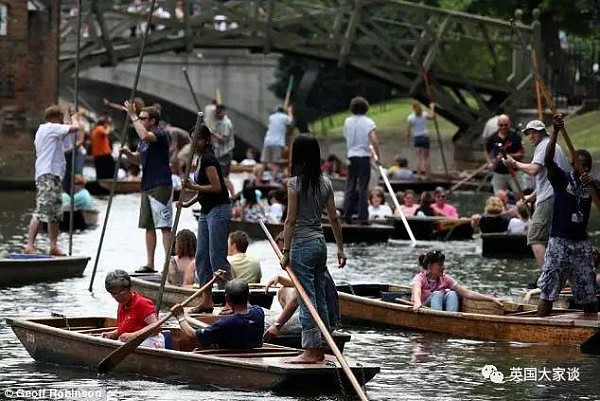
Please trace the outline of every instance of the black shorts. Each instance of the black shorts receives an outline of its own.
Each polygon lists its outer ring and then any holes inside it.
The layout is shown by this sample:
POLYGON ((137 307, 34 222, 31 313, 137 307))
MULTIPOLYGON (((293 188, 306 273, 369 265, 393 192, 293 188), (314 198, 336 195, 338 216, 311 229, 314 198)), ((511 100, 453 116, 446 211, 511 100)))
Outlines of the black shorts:
POLYGON ((429 149, 430 147, 430 142, 428 137, 423 135, 419 135, 421 136, 415 136, 414 139, 413 146, 417 148, 422 148, 429 149))

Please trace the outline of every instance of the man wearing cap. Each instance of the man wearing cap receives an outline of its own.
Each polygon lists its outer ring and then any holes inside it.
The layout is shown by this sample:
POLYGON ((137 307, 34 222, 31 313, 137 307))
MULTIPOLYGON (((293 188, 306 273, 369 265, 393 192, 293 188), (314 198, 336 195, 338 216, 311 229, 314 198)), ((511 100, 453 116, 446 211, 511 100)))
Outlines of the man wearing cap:
POLYGON ((598 304, 595 291, 596 277, 594 271, 593 247, 588 239, 586 231, 592 202, 590 191, 598 191, 600 184, 590 173, 592 165, 592 156, 586 150, 576 150, 581 170, 571 172, 562 169, 553 161, 558 132, 565 125, 561 115, 557 113, 554 117, 554 130, 550 137, 545 156, 545 163, 549 180, 554 190, 554 206, 550 237, 542 271, 537 284, 541 291, 538 307, 538 316, 546 316, 550 314, 553 302, 559 296, 566 279, 570 280, 571 289, 576 303, 583 306, 584 317, 598 319, 598 304))
MULTIPOLYGON (((516 171, 522 171, 527 174, 535 177, 535 190, 532 194, 523 197, 524 202, 531 202, 535 200, 535 210, 531 219, 531 224, 528 234, 528 243, 531 247, 538 265, 542 267, 550 232, 554 199, 553 188, 548 180, 544 160, 549 139, 548 133, 542 121, 532 120, 525 126, 524 135, 529 137, 535 147, 533 159, 530 163, 519 162, 509 155, 502 161, 506 167, 510 166, 516 171)), ((559 145, 556 145, 556 150, 554 160, 557 166, 565 171, 570 171, 569 165, 559 145)))
POLYGON ((517 189, 516 183, 512 180, 507 167, 502 163, 501 156, 503 151, 519 161, 523 157, 524 153, 521 137, 510 129, 510 119, 508 115, 503 114, 498 117, 498 129, 486 141, 484 152, 489 168, 493 171, 492 184, 494 193, 509 187, 516 193, 517 189))

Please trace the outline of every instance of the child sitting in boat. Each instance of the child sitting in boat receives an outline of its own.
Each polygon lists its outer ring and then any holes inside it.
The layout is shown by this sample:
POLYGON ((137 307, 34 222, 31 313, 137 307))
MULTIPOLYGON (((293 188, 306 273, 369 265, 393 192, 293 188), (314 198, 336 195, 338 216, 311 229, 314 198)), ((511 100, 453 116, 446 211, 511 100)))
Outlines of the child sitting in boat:
POLYGON ((178 286, 191 286, 194 284, 195 276, 195 259, 197 239, 195 235, 191 230, 183 229, 178 232, 175 241, 175 251, 176 255, 171 257, 169 270, 167 280, 167 284, 178 286))
POLYGON ((413 290, 412 294, 413 308, 416 310, 425 306, 435 310, 442 310, 451 312, 455 312, 459 310, 459 296, 467 299, 492 301, 502 307, 502 302, 500 299, 476 292, 463 287, 459 284, 450 276, 444 273, 444 269, 445 255, 439 250, 435 250, 419 256, 419 263, 424 269, 414 277, 412 283, 413 290))
POLYGON ((416 197, 415 192, 411 189, 405 190, 403 201, 400 205, 402 211, 406 217, 410 217, 415 216, 416 212, 421 206, 415 202, 416 197))
POLYGON ((191 339, 196 338, 204 348, 215 347, 222 349, 245 349, 258 348, 262 346, 264 325, 264 311, 258 306, 249 305, 249 286, 244 280, 234 279, 225 284, 225 294, 226 304, 232 309, 233 314, 223 317, 209 327, 194 330, 186 320, 186 313, 180 304, 173 306, 171 310, 178 320, 180 325, 182 335, 191 339))
POLYGON ((518 217, 514 217, 510 219, 507 230, 508 234, 526 234, 528 231, 530 222, 529 217, 529 212, 525 203, 519 202, 517 205, 517 209, 518 217))
POLYGON ((388 177, 393 180, 413 180, 415 177, 413 171, 407 167, 408 163, 407 159, 400 156, 397 156, 394 160, 395 164, 388 169, 388 177))
POLYGON ((265 211, 263 207, 258 200, 255 188, 251 187, 245 187, 242 193, 244 198, 242 202, 242 211, 241 215, 242 221, 252 222, 256 222, 260 219, 265 219, 265 211))
POLYGON ((266 217, 268 223, 273 223, 278 224, 282 223, 282 221, 284 214, 284 206, 286 194, 285 190, 281 189, 274 189, 268 192, 267 198, 269 203, 269 207, 267 208, 266 217))
MULTIPOLYGON (((93 203, 92 198, 89 192, 85 187, 86 182, 84 176, 77 174, 74 180, 74 210, 87 210, 92 209, 93 203)), ((71 198, 69 193, 62 192, 62 207, 64 211, 69 211, 71 207, 71 198)))
POLYGON ((385 202, 385 196, 383 191, 379 188, 374 188, 371 192, 369 199, 368 214, 369 212, 369 220, 385 220, 386 217, 394 215, 391 209, 385 202))
POLYGON ((435 216, 435 213, 432 207, 434 200, 431 192, 424 191, 421 196, 419 207, 415 212, 415 216, 420 217, 428 217, 435 216))
MULTIPOLYGON (((120 270, 116 270, 107 274, 105 281, 105 288, 119 304, 117 312, 117 329, 102 334, 103 338, 116 339, 126 342, 132 339, 148 326, 153 324, 158 321, 156 314, 155 306, 152 300, 146 298, 131 290, 131 279, 127 272, 120 270)), ((165 340, 163 334, 158 331, 155 335, 145 339, 140 345, 153 348, 165 348, 165 340)))

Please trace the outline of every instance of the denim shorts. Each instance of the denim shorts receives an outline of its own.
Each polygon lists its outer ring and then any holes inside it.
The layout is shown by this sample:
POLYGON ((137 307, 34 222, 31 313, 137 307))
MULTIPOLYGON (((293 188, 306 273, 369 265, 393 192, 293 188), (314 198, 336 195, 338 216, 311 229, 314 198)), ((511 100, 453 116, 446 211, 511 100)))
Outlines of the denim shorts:
POLYGON ((430 147, 430 142, 429 138, 425 135, 414 136, 414 141, 413 143, 414 147, 418 148, 422 148, 429 149, 430 147))

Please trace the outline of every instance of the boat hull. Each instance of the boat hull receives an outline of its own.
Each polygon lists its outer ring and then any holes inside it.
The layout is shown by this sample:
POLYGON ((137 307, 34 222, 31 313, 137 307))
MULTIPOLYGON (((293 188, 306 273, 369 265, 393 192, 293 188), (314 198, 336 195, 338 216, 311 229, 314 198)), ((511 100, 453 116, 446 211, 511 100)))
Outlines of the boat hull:
MULTIPOLYGON (((131 277, 132 285, 132 289, 146 297, 152 299, 157 299, 160 287, 160 281, 161 279, 159 275, 144 275, 137 277, 131 277)), ((195 288, 188 288, 169 285, 165 285, 163 293, 162 303, 166 308, 181 303, 195 293, 199 289, 195 288)), ((273 290, 266 293, 263 288, 259 289, 250 289, 250 303, 259 306, 269 309, 271 306, 276 292, 273 290)), ((224 290, 213 290, 212 295, 215 304, 225 304, 224 290)), ((196 298, 186 306, 192 307, 197 306, 201 303, 201 298, 196 298)))
MULTIPOLYGON (((445 219, 421 217, 407 217, 407 221, 414 235, 416 240, 435 240, 439 241, 454 240, 471 240, 473 235, 473 229, 468 221, 461 219, 445 219)), ((388 223, 394 226, 394 232, 392 238, 406 240, 410 239, 409 235, 400 217, 388 218, 388 223)))
MULTIPOLYGON (((335 367, 327 365, 300 365, 294 366, 283 362, 284 356, 262 356, 240 350, 231 350, 230 354, 193 352, 139 347, 114 368, 113 373, 139 374, 166 380, 247 390, 270 390, 284 392, 315 388, 319 391, 332 392, 341 391, 337 377, 349 388, 339 365, 333 361, 331 356, 326 357, 335 367)), ((39 362, 58 364, 96 370, 98 363, 123 343, 118 341, 62 329, 65 319, 59 317, 53 319, 7 319, 7 322, 33 359, 39 362)), ((379 371, 379 367, 371 366, 359 367, 354 363, 352 367, 358 380, 364 382, 369 380, 379 371)), ((68 318, 69 326, 86 327, 92 319, 97 322, 94 326, 105 327, 110 319, 114 325, 114 319, 97 318, 68 318)), ((293 349, 287 349, 291 351, 282 350, 281 355, 298 353, 293 349)))
POLYGON ((82 257, 68 256, 66 257, 51 257, 40 259, 0 259, 0 286, 10 286, 45 281, 53 281, 73 277, 81 277, 90 259, 89 257, 82 257))
MULTIPOLYGON (((481 340, 500 341, 512 341, 528 343, 545 343, 553 345, 577 346, 598 335, 598 321, 586 320, 581 319, 583 313, 575 312, 541 318, 525 316, 498 315, 481 313, 436 311, 428 308, 421 308, 416 312, 411 306, 340 292, 339 301, 343 321, 356 321, 364 323, 432 332, 459 337, 481 340)), ((382 285, 381 289, 387 291, 386 287, 382 285)), ((353 290, 360 293, 360 288, 353 290)))
MULTIPOLYGON (((392 226, 372 224, 374 225, 342 224, 343 243, 375 243, 386 242, 392 235, 394 230, 392 226)), ((258 239, 265 239, 265 236, 259 224, 255 222, 250 222, 230 220, 230 232, 238 230, 245 231, 251 238, 258 239)), ((335 242, 333 231, 329 224, 323 224, 323 231, 326 242, 335 242)), ((278 224, 266 223, 267 228, 274 237, 283 230, 283 223, 278 224)))
POLYGON ((527 245, 527 236, 524 234, 489 233, 488 233, 481 233, 481 242, 482 256, 490 258, 533 258, 533 253, 530 246, 527 245))
MULTIPOLYGON (((435 188, 440 187, 447 189, 451 187, 452 183, 450 180, 390 180, 390 183, 394 192, 405 191, 408 189, 412 189, 416 193, 421 193, 425 191, 433 191, 435 188)), ((334 191, 344 191, 346 186, 346 178, 335 177, 333 178, 330 177, 334 191)), ((385 188, 386 186, 383 180, 379 180, 377 185, 385 188)))

